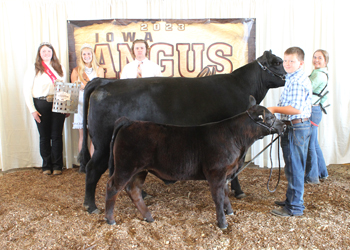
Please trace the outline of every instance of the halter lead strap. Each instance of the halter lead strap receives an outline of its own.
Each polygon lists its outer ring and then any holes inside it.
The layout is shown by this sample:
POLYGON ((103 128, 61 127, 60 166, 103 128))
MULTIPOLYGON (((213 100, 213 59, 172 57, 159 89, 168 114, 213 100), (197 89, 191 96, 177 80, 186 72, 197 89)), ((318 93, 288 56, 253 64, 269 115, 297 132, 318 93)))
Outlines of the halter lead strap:
POLYGON ((274 121, 272 125, 270 126, 272 127, 270 127, 263 123, 259 122, 258 122, 255 120, 253 118, 248 111, 248 109, 246 112, 251 120, 252 120, 257 124, 269 130, 271 134, 271 132, 272 128, 276 120, 276 118, 274 121))
POLYGON ((274 72, 266 66, 262 65, 258 60, 257 58, 256 61, 259 65, 264 71, 266 70, 270 73, 277 77, 282 78, 280 79, 285 80, 285 75, 281 75, 274 72))

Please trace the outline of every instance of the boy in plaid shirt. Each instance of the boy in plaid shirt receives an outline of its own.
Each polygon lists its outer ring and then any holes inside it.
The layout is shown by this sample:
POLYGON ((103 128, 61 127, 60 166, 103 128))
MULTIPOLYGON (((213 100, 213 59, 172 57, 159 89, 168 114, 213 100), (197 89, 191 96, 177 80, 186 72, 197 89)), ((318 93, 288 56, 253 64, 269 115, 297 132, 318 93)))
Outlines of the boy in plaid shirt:
POLYGON ((287 73, 285 86, 277 106, 268 108, 271 112, 280 114, 280 119, 285 121, 287 128, 284 134, 281 138, 281 144, 285 165, 285 173, 288 183, 285 201, 275 201, 276 205, 281 206, 281 208, 270 211, 273 215, 285 217, 302 215, 305 208, 303 204, 304 184, 304 178, 308 147, 311 131, 311 126, 309 118, 311 114, 311 107, 312 87, 309 79, 302 69, 304 62, 304 52, 301 48, 295 47, 291 47, 285 51, 283 66, 287 73))

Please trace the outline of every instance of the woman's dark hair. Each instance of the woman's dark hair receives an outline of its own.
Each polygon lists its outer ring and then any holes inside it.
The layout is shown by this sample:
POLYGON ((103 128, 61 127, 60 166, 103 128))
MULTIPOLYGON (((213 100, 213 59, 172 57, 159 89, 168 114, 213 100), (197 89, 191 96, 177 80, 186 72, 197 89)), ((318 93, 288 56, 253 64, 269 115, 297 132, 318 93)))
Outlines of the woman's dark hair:
POLYGON ((45 70, 42 64, 42 59, 40 55, 40 52, 41 48, 45 46, 51 49, 52 51, 51 65, 58 74, 58 75, 62 77, 63 76, 63 72, 62 67, 57 57, 54 49, 52 45, 48 43, 41 43, 39 47, 37 53, 35 64, 35 70, 36 76, 39 72, 42 74, 43 74, 45 70))

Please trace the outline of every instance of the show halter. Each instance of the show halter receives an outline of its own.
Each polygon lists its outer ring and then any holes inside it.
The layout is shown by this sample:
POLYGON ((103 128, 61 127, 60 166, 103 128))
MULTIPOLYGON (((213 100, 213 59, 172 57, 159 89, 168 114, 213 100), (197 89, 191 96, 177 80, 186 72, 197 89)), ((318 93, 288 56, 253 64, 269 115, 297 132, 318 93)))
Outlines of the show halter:
POLYGON ((261 68, 265 71, 267 70, 267 71, 273 75, 282 79, 283 80, 285 80, 285 75, 281 75, 275 72, 274 72, 266 66, 262 65, 258 60, 257 58, 256 61, 261 68))
POLYGON ((247 110, 246 112, 251 120, 252 120, 257 124, 269 130, 270 134, 272 132, 272 128, 276 120, 276 117, 274 120, 271 126, 270 127, 268 126, 264 123, 259 122, 254 119, 247 110))
MULTIPOLYGON (((240 173, 254 160, 261 154, 270 146, 271 146, 270 152, 270 158, 271 166, 269 178, 267 184, 267 188, 269 192, 275 192, 279 183, 280 179, 281 166, 280 165, 280 158, 279 149, 278 152, 279 172, 279 176, 278 181, 276 185, 274 190, 271 191, 269 188, 269 183, 271 179, 272 171, 272 147, 271 145, 278 139, 278 145, 280 136, 279 134, 274 140, 272 134, 271 142, 262 150, 254 157, 244 166, 237 171, 234 175, 232 179, 236 178, 238 175, 240 173)), ((247 110, 246 113, 248 114, 249 118, 259 125, 269 130, 271 134, 272 127, 276 120, 276 117, 271 127, 269 127, 265 124, 257 121, 253 119, 253 118, 247 110)))

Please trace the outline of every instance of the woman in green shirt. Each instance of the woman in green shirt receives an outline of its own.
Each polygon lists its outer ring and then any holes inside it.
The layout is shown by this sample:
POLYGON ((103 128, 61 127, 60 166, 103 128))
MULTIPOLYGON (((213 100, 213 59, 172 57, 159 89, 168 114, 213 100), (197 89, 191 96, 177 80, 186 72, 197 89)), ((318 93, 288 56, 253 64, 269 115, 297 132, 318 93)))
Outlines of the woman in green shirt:
POLYGON ((313 94, 312 99, 312 113, 310 118, 311 122, 311 127, 312 131, 309 144, 305 175, 305 183, 314 183, 318 184, 320 180, 324 180, 328 177, 328 173, 326 164, 324 159, 323 154, 318 142, 318 126, 321 121, 322 117, 322 104, 327 100, 327 95, 323 96, 320 100, 320 97, 326 93, 326 89, 328 82, 328 70, 327 65, 329 61, 329 55, 327 51, 323 50, 318 50, 314 53, 312 62, 315 68, 309 77, 312 85, 313 94))

